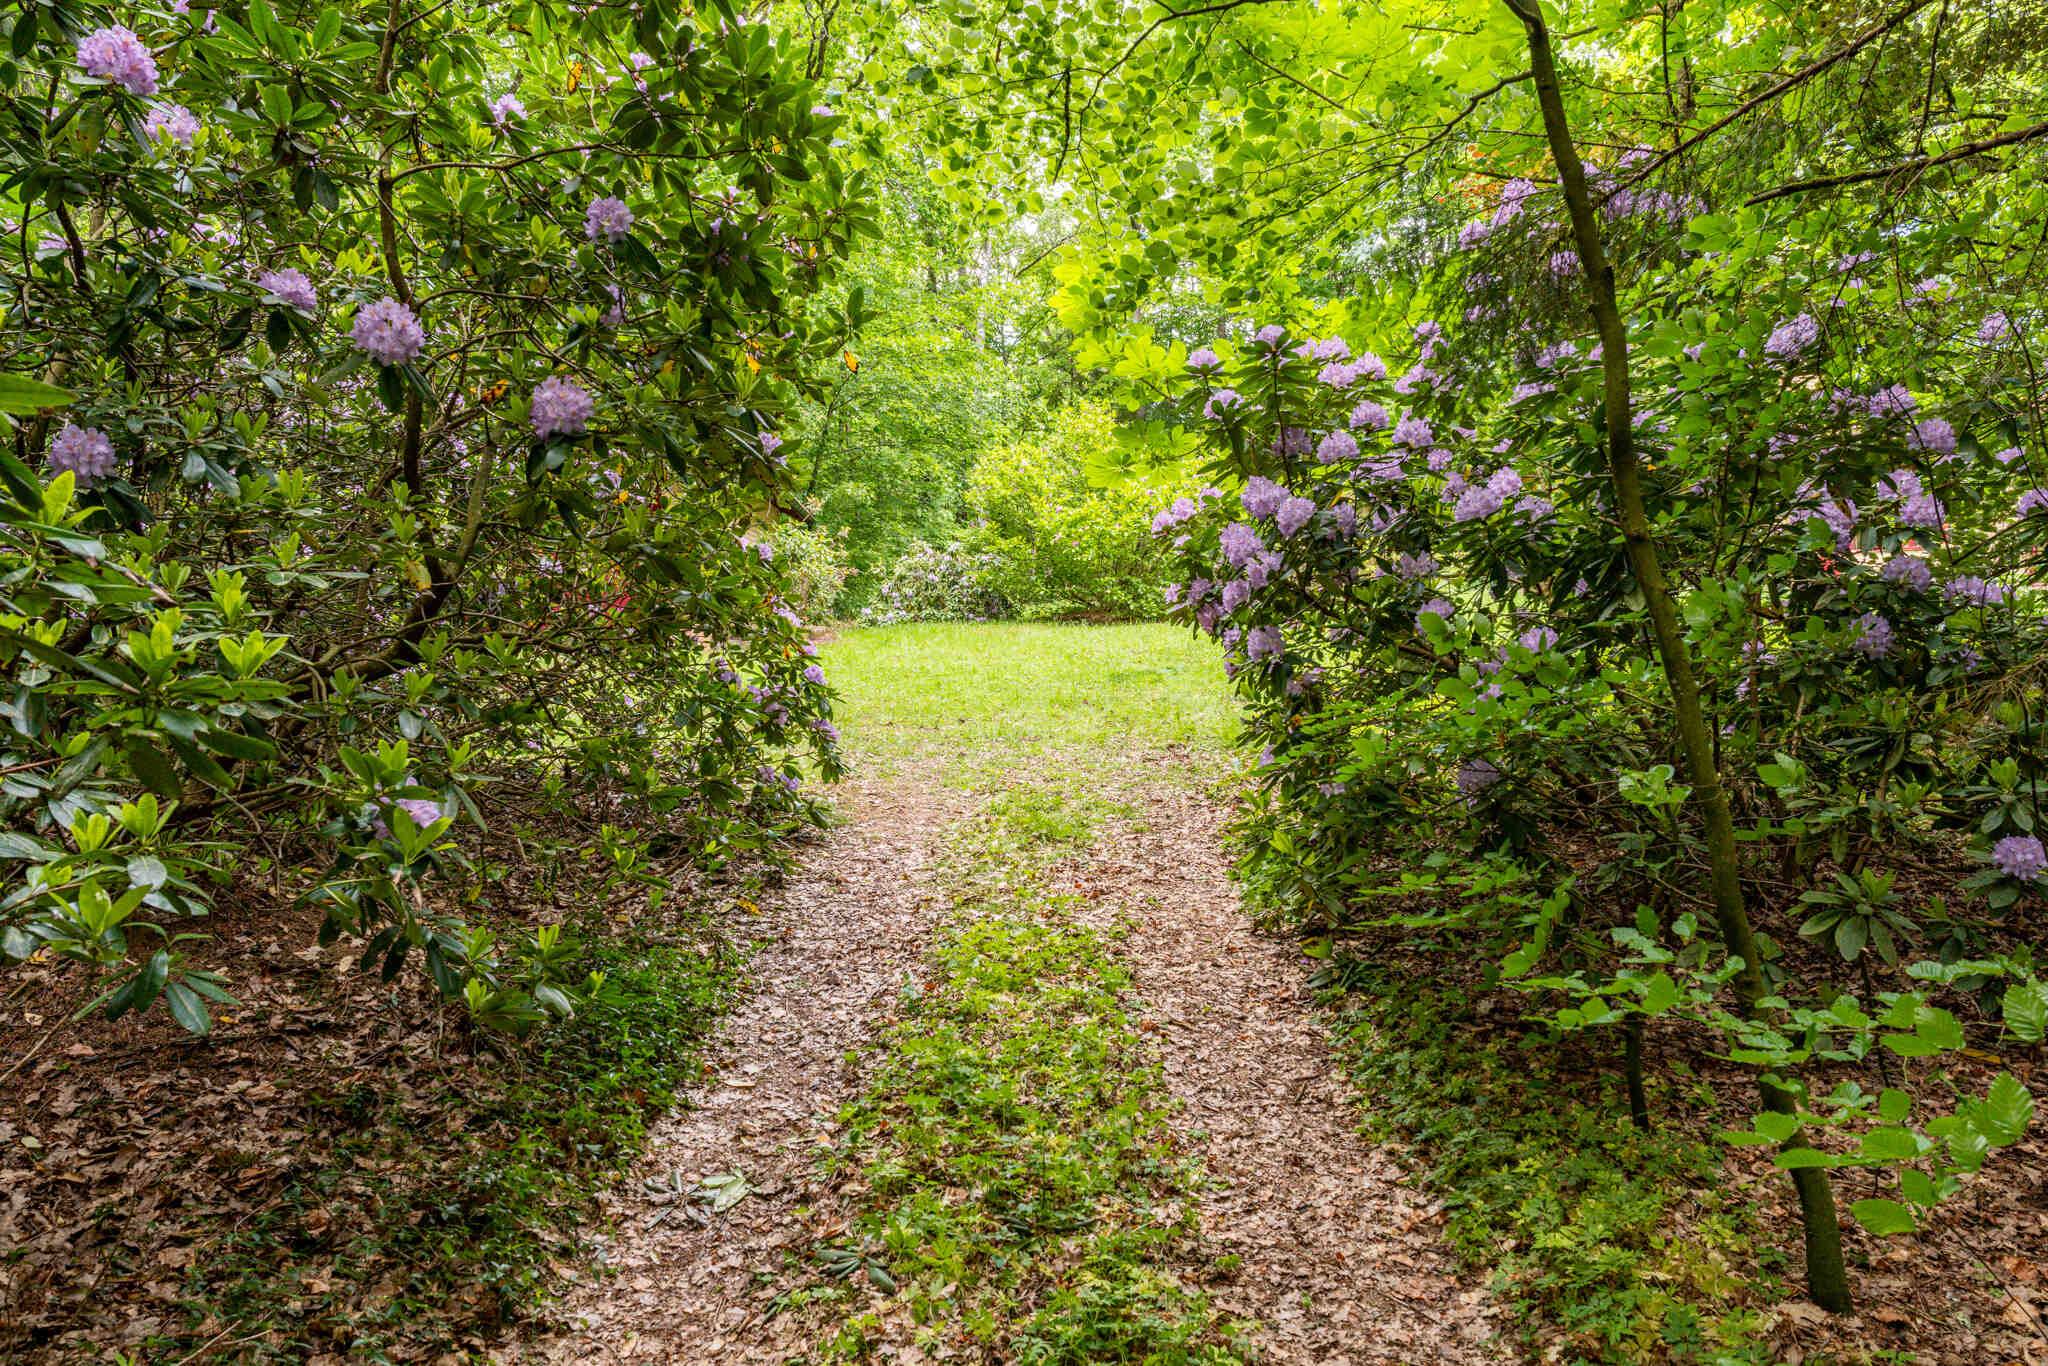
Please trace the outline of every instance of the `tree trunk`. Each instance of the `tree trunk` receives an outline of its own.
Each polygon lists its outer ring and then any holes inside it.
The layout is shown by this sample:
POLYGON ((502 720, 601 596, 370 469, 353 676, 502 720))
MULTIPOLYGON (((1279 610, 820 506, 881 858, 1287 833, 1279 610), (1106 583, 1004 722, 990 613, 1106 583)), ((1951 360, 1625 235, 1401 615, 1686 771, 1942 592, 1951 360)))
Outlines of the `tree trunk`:
MULTIPOLYGON (((1533 77, 1548 141, 1565 198, 1602 352, 1605 440, 1616 509, 1632 572, 1648 612, 1705 834, 1716 919, 1727 951, 1742 962, 1733 986, 1742 1009, 1753 1016, 1766 993, 1754 934, 1744 904, 1733 825, 1687 644, 1650 534, 1632 436, 1633 420, 1627 337, 1585 172, 1572 141, 1549 35, 1538 0, 1505 0, 1527 31, 1533 77)), ((1833 1195, 1823 1168, 1803 1168, 1792 1171, 1803 1214, 1808 1294, 1815 1303, 1835 1313, 1851 1310, 1833 1195)), ((1760 1074, 1759 1085, 1765 1110, 1788 1115, 1798 1113, 1794 1095, 1760 1074)), ((1807 1146, 1796 1131, 1785 1146, 1807 1146)))

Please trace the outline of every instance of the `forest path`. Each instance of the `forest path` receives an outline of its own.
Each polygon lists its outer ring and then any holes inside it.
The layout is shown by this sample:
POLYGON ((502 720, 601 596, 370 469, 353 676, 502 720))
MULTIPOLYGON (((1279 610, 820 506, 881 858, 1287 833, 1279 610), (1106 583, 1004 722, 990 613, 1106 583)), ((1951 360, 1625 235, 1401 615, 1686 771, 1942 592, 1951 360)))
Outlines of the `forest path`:
MULTIPOLYGON (((1204 790, 1219 771, 1215 746, 1165 743, 1108 723, 1092 733, 1064 734, 1057 752, 993 745, 935 749, 918 738, 868 762, 834 799, 846 819, 805 852, 799 870, 762 910, 768 943, 754 958, 755 991, 719 1028, 714 1072, 680 1113, 655 1126, 638 1172, 606 1199, 616 1233, 590 1239, 593 1256, 553 1315, 555 1332, 510 1349, 506 1361, 770 1363, 828 1359, 816 1350, 838 1321, 860 1313, 872 1361, 1011 1360, 998 1333, 994 1355, 961 1335, 919 1335, 904 1295, 886 1295, 860 1280, 819 1297, 818 1249, 846 1239, 871 1191, 858 1172, 827 1174, 819 1159, 849 1142, 840 1120, 875 1068, 854 1058, 887 1049, 908 999, 933 987, 933 948, 963 916, 958 833, 1006 809, 1047 840, 1035 873, 1085 934, 1101 933, 1128 979, 1134 1042, 1157 1069, 1174 1152, 1200 1160, 1199 1234, 1162 1249, 1156 1270, 1227 1320, 1256 1321, 1242 1355, 1267 1362, 1347 1366, 1504 1361, 1485 1293, 1458 1275, 1440 1239, 1440 1219, 1391 1158, 1357 1133, 1357 1113, 1318 1024, 1297 951, 1253 930, 1225 873, 1218 802, 1204 790), (683 1195, 736 1170, 750 1191, 726 1210, 683 1195)), ((1021 875, 973 855, 965 875, 1003 886, 1021 875)))

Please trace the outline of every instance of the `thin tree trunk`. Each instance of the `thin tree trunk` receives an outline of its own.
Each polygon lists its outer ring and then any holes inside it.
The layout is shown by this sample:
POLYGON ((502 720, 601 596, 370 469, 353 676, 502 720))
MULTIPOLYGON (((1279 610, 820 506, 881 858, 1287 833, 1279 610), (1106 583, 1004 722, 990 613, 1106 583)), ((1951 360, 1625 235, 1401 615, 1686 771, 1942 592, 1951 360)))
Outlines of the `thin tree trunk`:
POLYGON ((1652 1128, 1644 1079, 1642 1046, 1644 1029, 1643 1016, 1631 1013, 1625 1022, 1625 1078, 1632 1122, 1639 1131, 1647 1132, 1652 1128))
MULTIPOLYGON (((1534 80, 1545 129, 1564 194, 1602 352, 1605 441, 1617 513, 1633 575, 1644 598, 1705 833, 1716 919, 1727 951, 1742 961, 1733 987, 1744 1012, 1755 1016, 1766 993, 1755 939, 1744 903, 1734 830, 1689 652, 1649 529, 1632 436, 1633 418, 1627 337, 1585 173, 1571 137, 1550 37, 1537 0, 1504 0, 1526 28, 1534 80)), ((1851 1310, 1833 1194, 1823 1168, 1799 1168, 1791 1172, 1803 1211, 1808 1296, 1818 1305, 1835 1313, 1851 1310)), ((1759 1086, 1766 1110, 1796 1116, 1795 1095, 1760 1075, 1759 1086)), ((1796 1131, 1785 1146, 1806 1146, 1796 1131)))

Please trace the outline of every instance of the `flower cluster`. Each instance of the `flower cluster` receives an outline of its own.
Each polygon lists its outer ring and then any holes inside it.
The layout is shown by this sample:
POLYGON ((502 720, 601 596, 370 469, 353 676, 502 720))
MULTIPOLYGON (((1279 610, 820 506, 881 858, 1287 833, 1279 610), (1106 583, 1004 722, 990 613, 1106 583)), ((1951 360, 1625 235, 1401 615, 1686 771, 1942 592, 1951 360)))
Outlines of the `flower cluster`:
POLYGON ((80 67, 89 76, 109 81, 138 96, 153 96, 158 88, 158 70, 154 57, 130 29, 117 25, 95 30, 77 42, 76 53, 80 67))
POLYGON ((78 488, 86 489, 111 476, 115 472, 117 461, 110 440, 104 431, 94 428, 83 428, 67 423, 52 441, 47 465, 54 473, 71 472, 78 488))
POLYGON ((258 287, 288 306, 310 313, 317 308, 317 293, 310 279, 301 271, 295 268, 261 272, 257 280, 258 287))
POLYGON ((622 241, 628 234, 635 220, 633 212, 623 201, 615 197, 601 196, 593 198, 586 210, 585 223, 586 237, 593 242, 604 241, 615 243, 622 241))
POLYGON ((413 362, 422 354, 425 344, 424 331, 412 310, 396 298, 386 297, 360 308, 353 322, 351 335, 355 346, 381 365, 398 366, 413 362))
POLYGON ((192 147, 201 125, 196 116, 186 107, 175 103, 163 102, 153 105, 143 121, 144 133, 152 139, 165 136, 183 146, 192 147))
POLYGON ((574 383, 557 376, 550 376, 539 383, 533 392, 530 405, 530 422, 537 437, 578 434, 587 430, 595 410, 595 400, 590 393, 574 383))

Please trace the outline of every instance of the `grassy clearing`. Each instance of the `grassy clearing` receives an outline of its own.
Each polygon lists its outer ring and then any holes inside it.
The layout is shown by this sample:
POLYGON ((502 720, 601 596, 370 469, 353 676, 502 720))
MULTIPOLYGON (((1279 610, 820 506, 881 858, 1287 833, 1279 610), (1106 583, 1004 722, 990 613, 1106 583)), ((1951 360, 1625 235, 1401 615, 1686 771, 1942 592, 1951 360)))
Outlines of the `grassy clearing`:
POLYGON ((893 765, 907 759, 940 758, 954 762, 956 780, 1026 759, 1105 762, 1133 749, 1184 746, 1209 756, 1222 753, 1234 728, 1234 714, 1214 645, 1186 630, 1162 623, 1102 624, 945 623, 849 629, 824 648, 825 663, 843 698, 837 711, 851 744, 871 762, 893 765))
MULTIPOLYGON (((1618 1085, 1565 1076, 1552 1041, 1507 1022, 1490 1029, 1476 1020, 1471 1001, 1427 970, 1340 958, 1329 998, 1340 1053, 1365 1107, 1370 1132, 1410 1143, 1431 1186, 1447 1204, 1449 1241, 1466 1265, 1491 1272, 1492 1288, 1542 1359, 1570 1366, 1615 1366, 1648 1360, 1679 1366, 1754 1366, 1776 1359, 1760 1342, 1767 1323, 1759 1308, 1783 1297, 1781 1284, 1751 1285, 1735 1268, 1756 1262, 1753 1205, 1719 1193, 1719 1155, 1711 1145, 1667 1127, 1644 1134, 1632 1127, 1618 1085), (1685 1204, 1683 1233, 1675 1228, 1678 1204, 1685 1204)), ((1790 1268, 1765 1267, 1770 1280, 1790 1268)))
MULTIPOLYGON (((1120 929, 1081 922, 1075 900, 1050 889, 1048 867, 1091 836, 1102 810, 1037 789, 1001 793, 950 848, 942 881, 957 915, 933 950, 922 987, 908 987, 863 1094, 841 1115, 848 1134, 833 1164, 865 1194, 848 1238, 818 1252, 820 1270, 903 1297, 919 1346, 1042 1366, 1125 1361, 1164 1366, 1217 1366, 1242 1360, 1238 1326, 1220 1321, 1186 1269, 1224 1276, 1230 1268, 1203 1261, 1193 1201, 1203 1177, 1167 1127, 1170 1105, 1156 1058, 1141 1038, 1128 970, 1116 957, 1120 929)), ((870 1359, 888 1337, 882 1307, 860 1294, 827 1291, 843 1308, 813 1360, 838 1363, 870 1359)))

